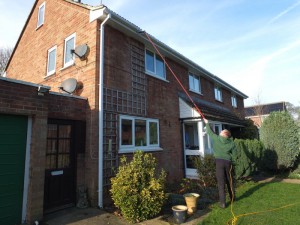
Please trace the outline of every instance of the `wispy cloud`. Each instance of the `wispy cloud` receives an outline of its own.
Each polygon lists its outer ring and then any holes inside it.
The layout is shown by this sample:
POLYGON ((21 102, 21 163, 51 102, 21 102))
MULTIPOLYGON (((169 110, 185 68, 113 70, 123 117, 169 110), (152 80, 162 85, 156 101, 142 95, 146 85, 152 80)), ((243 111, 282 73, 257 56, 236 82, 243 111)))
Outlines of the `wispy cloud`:
POLYGON ((300 1, 297 2, 286 9, 278 14, 269 21, 268 24, 272 24, 273 23, 288 13, 294 9, 298 6, 300 5, 300 1))

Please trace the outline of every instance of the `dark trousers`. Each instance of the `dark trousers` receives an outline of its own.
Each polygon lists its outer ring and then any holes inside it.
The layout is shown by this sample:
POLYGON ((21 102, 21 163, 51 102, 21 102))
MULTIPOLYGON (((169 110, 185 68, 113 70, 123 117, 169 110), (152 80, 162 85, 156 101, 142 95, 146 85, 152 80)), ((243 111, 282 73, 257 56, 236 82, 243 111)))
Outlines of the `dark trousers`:
POLYGON ((230 199, 235 198, 233 180, 233 168, 231 172, 231 178, 230 175, 230 169, 232 165, 230 161, 221 159, 216 159, 216 174, 218 186, 219 196, 219 200, 221 204, 225 204, 226 197, 225 190, 225 183, 226 183, 230 198, 230 199), (232 184, 232 189, 231 187, 232 184))

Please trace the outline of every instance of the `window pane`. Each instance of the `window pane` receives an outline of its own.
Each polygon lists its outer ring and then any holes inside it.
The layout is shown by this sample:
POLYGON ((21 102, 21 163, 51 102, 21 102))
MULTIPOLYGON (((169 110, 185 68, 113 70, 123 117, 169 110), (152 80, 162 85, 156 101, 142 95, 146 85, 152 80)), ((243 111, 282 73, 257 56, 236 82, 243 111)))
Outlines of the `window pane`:
POLYGON ((192 90, 194 90, 194 79, 192 75, 189 75, 189 88, 192 90))
POLYGON ((58 150, 60 150, 57 152, 62 153, 69 153, 70 151, 70 139, 66 139, 68 140, 59 140, 59 145, 58 149, 59 148, 58 150))
POLYGON ((58 168, 66 168, 70 167, 70 155, 68 154, 61 154, 59 155, 58 156, 58 168))
POLYGON ((164 65, 164 63, 162 59, 157 55, 156 58, 156 74, 161 77, 164 78, 165 78, 164 65))
POLYGON ((150 71, 154 73, 155 72, 154 67, 154 54, 151 52, 147 50, 146 53, 146 70, 150 71))
POLYGON ((135 146, 145 146, 147 145, 146 132, 146 120, 135 120, 135 146))
POLYGON ((54 153, 54 155, 57 151, 57 143, 56 139, 52 140, 54 139, 48 139, 47 142, 47 152, 46 150, 47 154, 49 154, 54 153))
POLYGON ((40 26, 44 23, 44 19, 45 5, 43 5, 39 8, 38 19, 38 26, 40 26))
POLYGON ((56 70, 55 69, 56 53, 56 49, 52 50, 50 53, 49 51, 48 64, 48 72, 56 70))
POLYGON ((66 44, 65 48, 66 46, 65 57, 65 64, 69 63, 69 62, 73 61, 73 53, 72 55, 71 50, 75 49, 74 48, 74 37, 72 38, 67 41, 66 40, 66 44))
POLYGON ((50 138, 56 138, 57 136, 57 125, 53 124, 48 124, 48 132, 47 137, 50 138))
POLYGON ((122 119, 121 132, 121 145, 132 145, 132 120, 122 119))
POLYGON ((59 137, 62 138, 70 138, 71 136, 71 125, 59 125, 59 137))
POLYGON ((200 82, 199 77, 195 76, 194 77, 194 90, 198 92, 200 92, 200 82))
POLYGON ((56 166, 56 155, 47 155, 46 158, 46 169, 54 169, 58 168, 56 166))
POLYGON ((156 122, 151 122, 149 123, 150 135, 150 145, 157 145, 158 143, 158 123, 156 122))

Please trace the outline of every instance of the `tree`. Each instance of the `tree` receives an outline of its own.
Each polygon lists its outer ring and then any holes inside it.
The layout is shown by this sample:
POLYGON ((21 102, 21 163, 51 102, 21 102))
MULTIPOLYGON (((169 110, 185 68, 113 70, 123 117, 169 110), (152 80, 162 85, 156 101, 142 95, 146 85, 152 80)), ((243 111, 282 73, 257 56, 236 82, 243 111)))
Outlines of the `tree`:
POLYGON ((10 57, 12 53, 13 49, 8 47, 2 47, 4 48, 0 48, 0 76, 4 73, 6 66, 10 57))
POLYGON ((287 110, 292 116, 293 118, 296 122, 299 127, 300 127, 300 106, 295 106, 292 104, 288 102, 286 104, 287 110))
POLYGON ((296 124, 292 117, 289 113, 284 111, 285 112, 272 112, 264 121, 261 128, 261 139, 267 150, 274 151, 276 154, 277 161, 276 165, 277 165, 275 169, 285 169, 293 167, 293 166, 297 159, 300 153, 299 144, 299 128, 296 124))

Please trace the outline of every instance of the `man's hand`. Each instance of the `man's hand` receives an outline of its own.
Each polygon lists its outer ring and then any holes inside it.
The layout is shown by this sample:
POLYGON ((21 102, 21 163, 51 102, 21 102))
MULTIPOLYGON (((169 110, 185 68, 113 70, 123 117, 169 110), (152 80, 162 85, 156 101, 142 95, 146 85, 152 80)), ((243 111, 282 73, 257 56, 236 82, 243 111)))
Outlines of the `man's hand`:
POLYGON ((204 118, 203 119, 206 125, 208 122, 208 120, 204 118))

